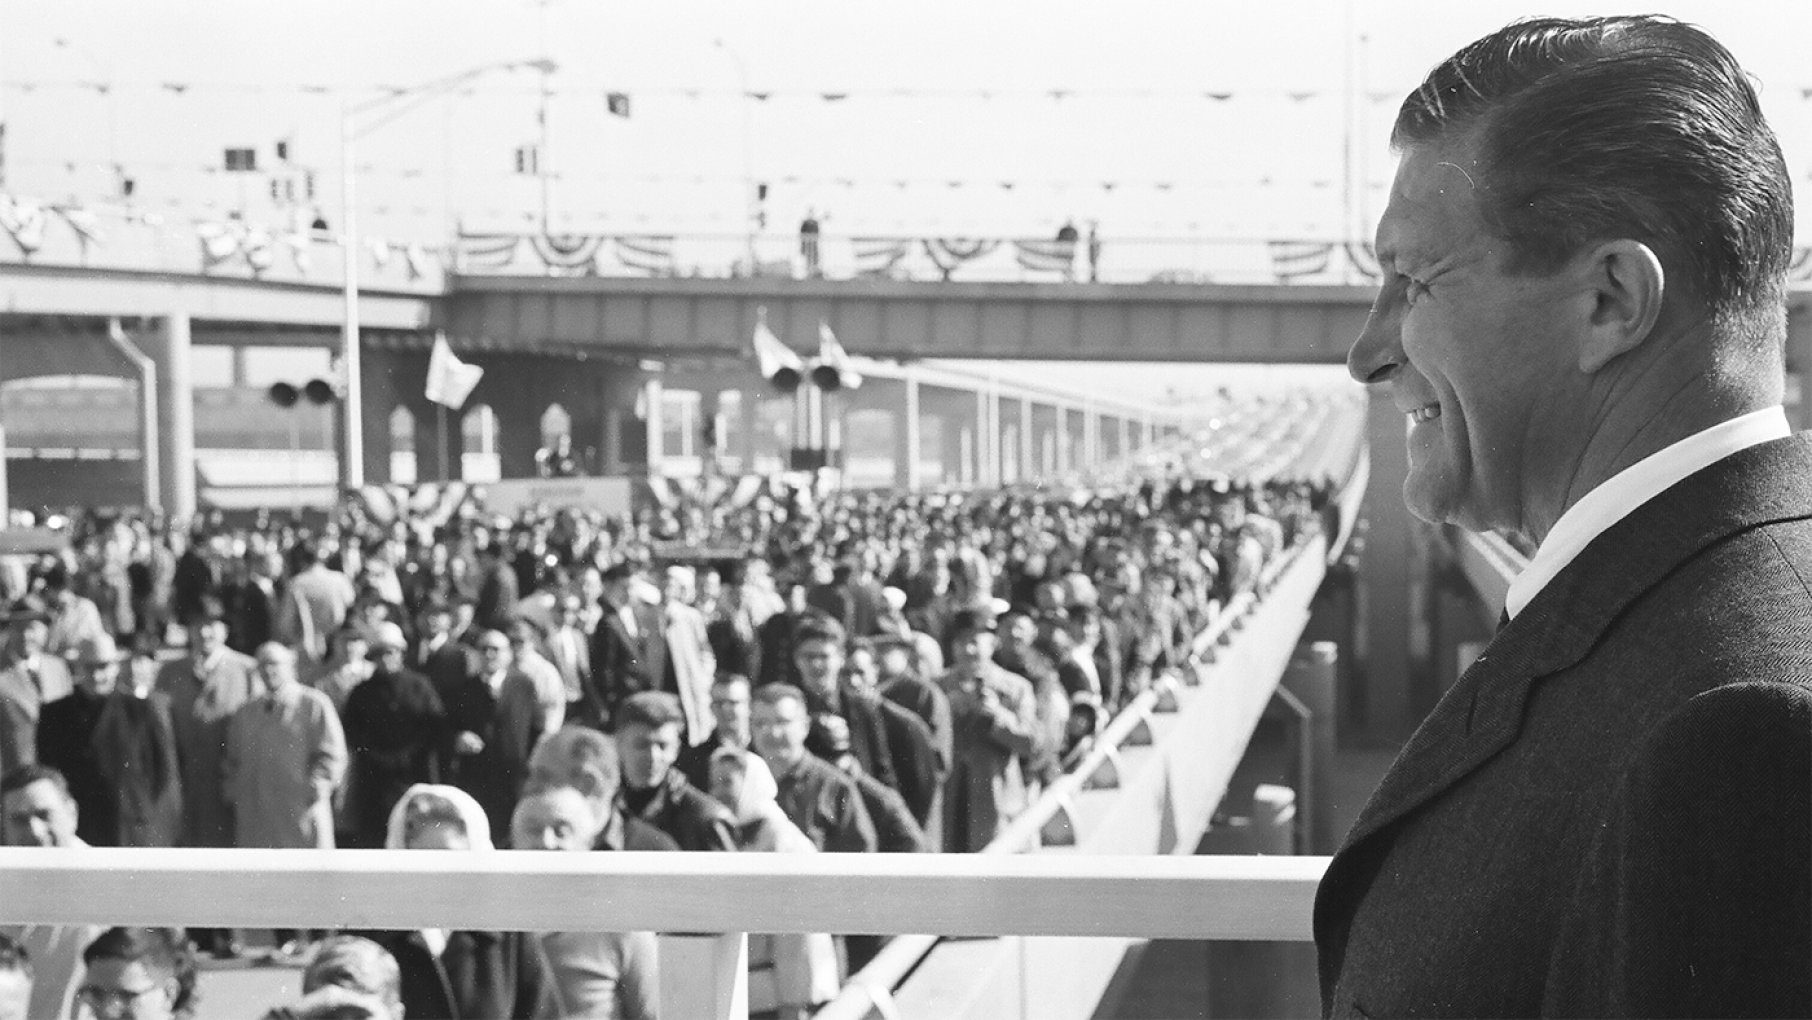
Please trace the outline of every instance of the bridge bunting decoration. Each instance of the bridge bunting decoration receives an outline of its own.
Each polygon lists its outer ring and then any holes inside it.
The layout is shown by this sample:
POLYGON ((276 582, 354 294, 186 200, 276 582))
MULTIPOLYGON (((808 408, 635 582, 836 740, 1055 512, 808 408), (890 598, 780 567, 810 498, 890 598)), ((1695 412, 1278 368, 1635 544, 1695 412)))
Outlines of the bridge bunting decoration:
POLYGON ((944 279, 949 280, 957 268, 970 261, 986 256, 998 247, 1000 241, 956 238, 933 238, 922 241, 924 252, 943 274, 944 279))
POLYGON ((1026 270, 1059 274, 1067 279, 1074 275, 1074 264, 1078 245, 1076 240, 1067 238, 1058 240, 1035 239, 1014 240, 1015 253, 1018 264, 1026 270))
POLYGON ((535 253, 550 270, 574 271, 579 275, 591 275, 596 273, 596 258, 605 238, 595 235, 531 235, 530 242, 535 253))
POLYGON ((902 238, 885 238, 857 237, 852 239, 856 275, 860 278, 890 278, 908 254, 910 242, 902 238))

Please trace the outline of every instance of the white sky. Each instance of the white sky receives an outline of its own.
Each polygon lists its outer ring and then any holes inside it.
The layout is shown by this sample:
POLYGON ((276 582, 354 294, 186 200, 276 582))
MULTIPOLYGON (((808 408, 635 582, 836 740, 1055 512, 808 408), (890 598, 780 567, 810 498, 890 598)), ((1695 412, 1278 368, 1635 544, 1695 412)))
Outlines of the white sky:
MULTIPOLYGON (((1605 4, 1292 0, 1269 3, 630 4, 567 0, 160 2, 0 0, 0 107, 8 123, 9 188, 49 201, 106 195, 115 161, 138 181, 141 203, 167 212, 216 215, 244 201, 253 217, 272 218, 265 177, 218 173, 224 147, 258 147, 261 170, 275 165, 274 141, 289 137, 297 166, 312 168, 329 222, 337 202, 339 103, 496 61, 552 56, 549 112, 552 227, 557 232, 632 231, 741 234, 747 210, 745 176, 770 183, 769 227, 790 233, 807 207, 817 207, 834 233, 1046 235, 1066 218, 1100 220, 1105 237, 1337 237, 1368 232, 1393 165, 1384 140, 1398 100, 1436 60, 1518 15, 1640 9, 1605 4), (1348 207, 1343 201, 1347 123, 1372 188, 1348 207), (630 93, 631 119, 606 115, 605 91, 630 93), (1358 111, 1347 117, 1348 39, 1358 111)), ((489 74, 467 94, 434 101, 369 135, 360 145, 366 230, 395 238, 443 241, 456 218, 472 229, 528 229, 539 221, 539 186, 512 172, 515 147, 536 139, 537 73, 489 74)), ((1812 3, 1672 3, 1669 12, 1712 29, 1755 74, 1799 180, 1812 165, 1812 71, 1797 51, 1812 34, 1812 3)))
MULTIPOLYGON (((173 220, 217 218, 233 207, 274 226, 287 214, 267 198, 276 140, 290 139, 295 173, 314 170, 321 214, 337 222, 340 105, 496 61, 551 56, 548 167, 554 232, 743 233, 750 179, 769 183, 768 228, 789 234, 809 206, 833 233, 1048 236, 1064 219, 1099 220, 1104 237, 1368 237, 1394 164, 1385 140, 1397 103, 1442 56, 1517 16, 1644 10, 1617 4, 1356 0, 1154 3, 639 3, 580 0, 309 0, 170 2, 0 0, 0 117, 5 120, 7 190, 44 201, 106 201, 116 163, 138 182, 137 205, 173 220), (257 147, 261 175, 219 173, 225 147, 257 147), (606 115, 607 90, 631 95, 630 119, 606 115), (1358 192, 1344 201, 1349 125, 1358 192)), ((360 143, 362 227, 369 236, 442 243, 458 221, 473 230, 529 230, 540 220, 537 182, 512 172, 514 147, 535 140, 538 74, 497 72, 373 131, 360 143)), ((1673 2, 1666 12, 1710 28, 1755 75, 1798 182, 1812 166, 1812 67, 1801 51, 1812 34, 1812 2, 1673 2)), ((1197 367, 1166 371, 1163 385, 1207 389, 1241 372, 1197 367)), ((1133 387, 1154 376, 1128 368, 1133 387)))

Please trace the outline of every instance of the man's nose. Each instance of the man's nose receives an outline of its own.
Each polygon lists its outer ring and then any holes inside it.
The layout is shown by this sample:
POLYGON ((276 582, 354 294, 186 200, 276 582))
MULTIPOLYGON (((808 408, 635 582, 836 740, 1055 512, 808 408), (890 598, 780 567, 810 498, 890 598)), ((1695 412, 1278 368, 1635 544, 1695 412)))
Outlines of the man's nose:
POLYGON ((1393 299, 1388 287, 1378 296, 1359 335, 1348 352, 1347 365, 1350 375, 1361 384, 1383 383, 1393 378, 1406 360, 1401 345, 1401 313, 1399 303, 1393 299))

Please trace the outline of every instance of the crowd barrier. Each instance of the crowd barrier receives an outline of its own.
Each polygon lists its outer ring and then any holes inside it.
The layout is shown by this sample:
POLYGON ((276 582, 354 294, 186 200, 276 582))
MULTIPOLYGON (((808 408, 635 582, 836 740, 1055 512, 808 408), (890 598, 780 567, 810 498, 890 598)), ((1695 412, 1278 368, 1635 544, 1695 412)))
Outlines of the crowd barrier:
MULTIPOLYGON (((1272 565, 1254 593, 1240 593, 1195 640, 1196 668, 1148 687, 1112 720, 1087 753, 977 856, 1046 860, 1116 860, 1127 874, 1160 873, 1196 847, 1299 640, 1327 564, 1326 540, 1318 533, 1272 565)), ((1085 938, 954 941, 939 935, 913 934, 894 939, 817 1016, 817 1020, 894 1020, 901 1017, 1058 1017, 1098 1002, 1129 946, 1157 935, 1129 935, 1093 925, 1096 903, 1083 899, 1071 935, 1085 938), (1046 981, 1026 981, 1027 973, 1045 974, 1046 981)), ((1307 886, 1270 902, 1275 942, 1310 939, 1308 913, 1314 890, 1307 886)), ((1180 903, 1160 908, 1165 913, 1193 909, 1180 903)), ((1318 876, 1320 864, 1302 865, 1318 876)))

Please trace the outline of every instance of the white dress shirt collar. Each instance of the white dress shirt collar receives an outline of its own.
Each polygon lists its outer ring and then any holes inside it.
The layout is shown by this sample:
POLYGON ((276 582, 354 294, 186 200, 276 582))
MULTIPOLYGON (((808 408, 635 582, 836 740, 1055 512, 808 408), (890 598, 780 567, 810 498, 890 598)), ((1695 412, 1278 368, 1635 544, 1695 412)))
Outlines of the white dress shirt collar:
POLYGON ((1563 513, 1523 572, 1511 582, 1506 595, 1505 613, 1514 618, 1599 535, 1670 487, 1698 471, 1747 448, 1792 435, 1783 407, 1775 406, 1731 419, 1678 441, 1632 465, 1596 487, 1563 513))

